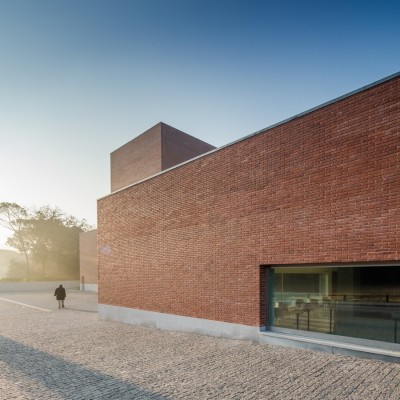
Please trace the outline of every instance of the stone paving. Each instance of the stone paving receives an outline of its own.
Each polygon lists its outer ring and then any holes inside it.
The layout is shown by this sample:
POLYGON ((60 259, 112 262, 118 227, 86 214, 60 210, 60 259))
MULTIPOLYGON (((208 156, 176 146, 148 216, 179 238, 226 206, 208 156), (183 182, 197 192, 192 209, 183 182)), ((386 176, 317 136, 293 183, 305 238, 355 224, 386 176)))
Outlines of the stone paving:
POLYGON ((0 293, 0 400, 93 399, 244 399, 300 399, 359 399, 400 400, 400 364, 396 364, 262 344, 190 334, 164 331, 112 322, 98 321, 97 310, 97 294, 68 290, 66 308, 59 310, 52 292, 0 293), (28 304, 39 308, 32 308, 3 300, 5 299, 28 304))

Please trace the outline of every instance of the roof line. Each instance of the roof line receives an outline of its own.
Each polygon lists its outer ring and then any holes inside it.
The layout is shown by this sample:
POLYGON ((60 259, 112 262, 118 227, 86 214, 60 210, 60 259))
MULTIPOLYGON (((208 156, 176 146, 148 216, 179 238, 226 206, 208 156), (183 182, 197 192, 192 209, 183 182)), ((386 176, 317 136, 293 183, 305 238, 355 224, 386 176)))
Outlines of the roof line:
POLYGON ((200 158, 205 157, 213 153, 221 150, 240 142, 284 124, 323 108, 362 92, 398 77, 400 77, 400 71, 372 83, 350 92, 312 108, 264 128, 227 144, 217 148, 169 168, 136 182, 96 199, 101 200, 117 193, 131 187, 142 183, 148 180, 192 162, 200 158))

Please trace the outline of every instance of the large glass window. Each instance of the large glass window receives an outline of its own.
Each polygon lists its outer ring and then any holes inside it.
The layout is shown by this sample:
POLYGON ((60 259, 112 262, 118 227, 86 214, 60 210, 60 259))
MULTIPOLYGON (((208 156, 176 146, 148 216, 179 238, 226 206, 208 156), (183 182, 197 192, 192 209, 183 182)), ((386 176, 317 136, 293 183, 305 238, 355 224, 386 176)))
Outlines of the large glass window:
POLYGON ((272 302, 269 313, 271 326, 360 338, 390 342, 400 343, 400 266, 322 267, 307 268, 299 267, 277 267, 271 268, 272 302))

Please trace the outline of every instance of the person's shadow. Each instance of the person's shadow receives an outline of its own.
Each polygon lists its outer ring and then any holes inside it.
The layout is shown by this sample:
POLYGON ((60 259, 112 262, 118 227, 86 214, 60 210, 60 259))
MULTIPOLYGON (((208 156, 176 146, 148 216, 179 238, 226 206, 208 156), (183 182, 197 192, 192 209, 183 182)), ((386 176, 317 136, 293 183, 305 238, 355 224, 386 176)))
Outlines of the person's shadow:
MULTIPOLYGON (((115 400, 128 399, 151 399, 166 400, 170 398, 160 394, 154 393, 121 379, 105 374, 96 371, 33 348, 8 338, 0 336, 0 363, 5 367, 0 372, 1 378, 22 386, 26 393, 36 399, 48 398, 48 391, 52 392, 57 399, 111 399, 115 400), (43 394, 43 387, 47 389, 43 394)), ((13 393, 4 393, 4 385, 0 389, 0 398, 8 398, 13 393)))

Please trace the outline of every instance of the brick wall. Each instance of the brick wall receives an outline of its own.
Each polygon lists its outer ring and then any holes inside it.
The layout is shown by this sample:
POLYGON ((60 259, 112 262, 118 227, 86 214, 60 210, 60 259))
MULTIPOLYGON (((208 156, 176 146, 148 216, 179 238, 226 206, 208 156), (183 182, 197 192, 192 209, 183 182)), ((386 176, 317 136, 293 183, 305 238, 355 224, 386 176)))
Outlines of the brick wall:
POLYGON ((162 124, 162 170, 164 170, 191 159, 197 156, 205 153, 211 150, 215 149, 215 147, 209 144, 165 124, 162 124))
POLYGON ((98 201, 99 303, 257 326, 264 324, 265 316, 259 309, 264 305, 260 265, 376 261, 400 260, 400 164, 400 76, 272 128, 98 201))
POLYGON ((160 122, 140 135, 111 153, 110 157, 111 175, 111 191, 113 192, 133 184, 183 162, 205 153, 215 148, 211 145, 187 134, 164 123, 160 122))
POLYGON ((161 124, 158 124, 111 153, 110 157, 111 175, 111 191, 115 191, 158 173, 161 171, 161 124))

